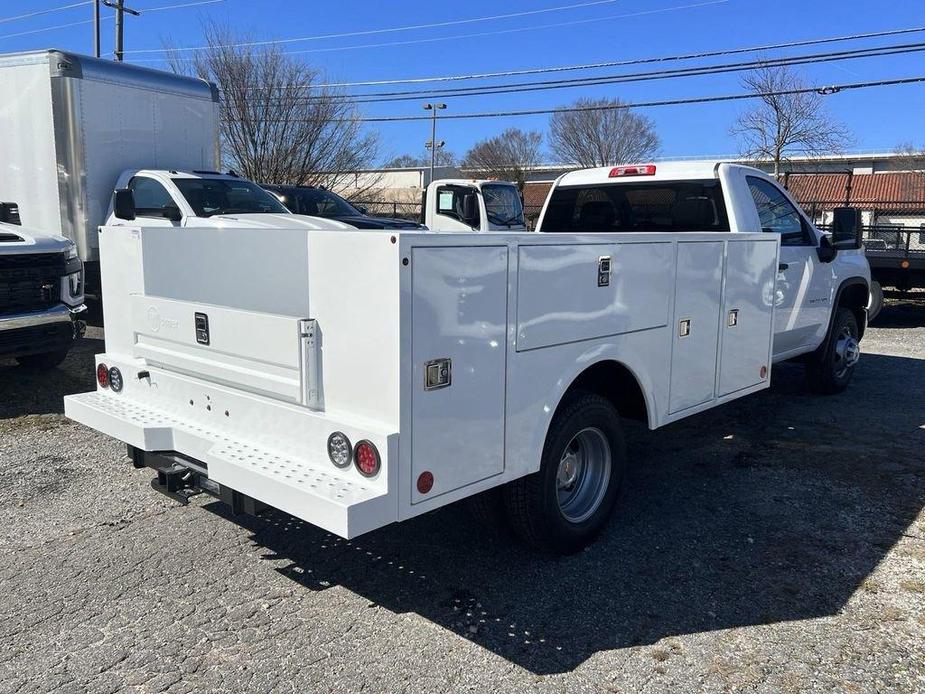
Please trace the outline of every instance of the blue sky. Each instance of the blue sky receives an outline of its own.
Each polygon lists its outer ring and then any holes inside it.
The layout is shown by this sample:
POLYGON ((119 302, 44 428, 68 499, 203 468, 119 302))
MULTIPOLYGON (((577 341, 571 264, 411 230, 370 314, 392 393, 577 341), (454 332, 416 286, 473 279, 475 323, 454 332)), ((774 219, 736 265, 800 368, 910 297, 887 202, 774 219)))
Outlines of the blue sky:
MULTIPOLYGON (((364 35, 288 42, 285 49, 322 70, 332 82, 449 75, 662 56, 925 25, 925 2, 914 0, 712 0, 617 0, 509 18, 364 35)), ((578 5, 583 0, 471 0, 464 2, 342 0, 335 2, 284 0, 215 0, 188 7, 162 10, 126 18, 126 59, 158 68, 157 54, 130 52, 160 48, 164 39, 181 46, 200 46, 203 19, 220 20, 258 40, 287 39, 387 29, 578 5)), ((925 83, 856 91, 827 97, 828 109, 854 133, 856 150, 891 151, 899 142, 910 140, 925 146, 925 83)), ((739 75, 731 74, 504 95, 443 98, 452 113, 555 107, 582 97, 616 96, 630 102, 682 98, 739 92, 739 75)), ((0 1, 0 38, 4 52, 53 47, 88 53, 92 50, 91 4, 6 22, 11 17, 71 4, 74 0, 0 1)), ((745 104, 736 102, 642 109, 654 120, 662 142, 662 156, 731 154, 738 149, 727 130, 745 104)), ((800 69, 810 84, 832 84, 925 75, 925 52, 806 66, 800 69)), ((477 140, 512 126, 545 131, 549 116, 521 116, 489 119, 447 121, 439 125, 438 137, 460 155, 477 140)), ((383 158, 404 153, 419 154, 430 134, 428 122, 379 124, 383 158)), ((763 55, 776 56, 925 41, 923 34, 769 52, 763 55)), ((420 115, 423 100, 363 105, 367 115, 420 115)), ((196 0, 127 0, 127 5, 141 10, 190 3, 196 0)), ((103 7, 103 52, 111 51, 113 27, 110 10, 103 7)), ((629 68, 611 68, 566 76, 616 74, 629 68)), ((722 58, 687 63, 683 66, 720 62, 722 58)))

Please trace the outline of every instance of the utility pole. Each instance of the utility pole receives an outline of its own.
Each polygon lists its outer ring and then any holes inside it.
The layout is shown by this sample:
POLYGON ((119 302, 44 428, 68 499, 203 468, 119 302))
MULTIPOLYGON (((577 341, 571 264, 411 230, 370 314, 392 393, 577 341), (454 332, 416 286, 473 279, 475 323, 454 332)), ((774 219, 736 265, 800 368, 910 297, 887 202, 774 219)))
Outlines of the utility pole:
POLYGON ((99 0, 93 0, 94 42, 94 54, 96 58, 100 57, 101 50, 100 33, 100 11, 99 0))
POLYGON ((119 62, 123 62, 123 37, 124 33, 123 28, 124 13, 128 13, 134 16, 140 16, 140 12, 124 6, 124 0, 102 0, 103 4, 115 10, 115 30, 114 59, 119 62))
POLYGON ((429 179, 428 184, 434 180, 435 170, 435 162, 437 149, 441 148, 445 145, 445 141, 436 141, 436 128, 437 114, 438 110, 446 109, 446 103, 424 103, 423 109, 431 111, 432 129, 432 138, 426 143, 426 147, 431 150, 430 181, 429 179))

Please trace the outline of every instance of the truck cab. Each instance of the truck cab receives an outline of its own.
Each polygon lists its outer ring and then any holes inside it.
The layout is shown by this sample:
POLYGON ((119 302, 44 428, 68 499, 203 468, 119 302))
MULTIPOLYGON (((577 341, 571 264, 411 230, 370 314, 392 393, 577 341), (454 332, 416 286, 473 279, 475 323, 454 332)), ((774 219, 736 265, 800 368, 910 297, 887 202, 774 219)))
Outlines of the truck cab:
POLYGON ((442 179, 430 183, 425 191, 422 207, 424 226, 433 231, 475 231, 479 232, 502 231, 527 231, 521 194, 513 183, 493 180, 461 179, 442 179))
POLYGON ((859 355, 858 343, 866 327, 871 275, 856 225, 838 230, 837 237, 820 232, 782 185, 760 170, 742 165, 711 161, 707 162, 669 162, 596 168, 566 173, 556 181, 547 198, 536 231, 548 233, 564 232, 601 233, 658 231, 669 232, 719 231, 732 233, 761 232, 780 236, 781 248, 774 298, 775 314, 773 353, 775 362, 802 357, 811 366, 823 358, 837 361, 838 384, 845 385, 859 355), (846 311, 850 317, 838 316, 840 310, 846 311))
POLYGON ((1 203, 0 208, 0 297, 4 298, 0 306, 0 359, 14 358, 21 366, 39 369, 53 368, 63 360, 74 343, 84 332, 83 269, 73 242, 61 236, 45 234, 36 230, 24 228, 18 224, 18 211, 15 203, 1 203))
POLYGON ((314 229, 352 229, 349 225, 330 219, 293 214, 272 194, 256 184, 231 173, 222 174, 214 171, 144 170, 127 170, 119 176, 107 224, 114 226, 143 224, 147 226, 182 227, 295 227, 314 229))

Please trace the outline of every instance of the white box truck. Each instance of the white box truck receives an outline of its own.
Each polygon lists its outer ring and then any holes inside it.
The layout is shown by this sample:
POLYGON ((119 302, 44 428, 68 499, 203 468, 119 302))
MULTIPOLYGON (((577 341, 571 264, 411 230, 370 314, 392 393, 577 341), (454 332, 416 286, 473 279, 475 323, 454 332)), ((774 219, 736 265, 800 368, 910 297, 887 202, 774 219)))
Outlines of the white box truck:
POLYGON ((570 553, 591 541, 612 511, 627 463, 620 419, 640 419, 653 429, 768 387, 777 340, 813 342, 818 320, 827 325, 821 345, 800 348, 818 355, 814 365, 824 390, 843 389, 855 368, 865 309, 848 273, 866 283, 856 230, 848 228, 814 247, 827 268, 841 254, 843 277, 827 282, 825 307, 818 307, 815 285, 790 298, 787 268, 797 257, 782 258, 782 227, 762 231, 768 177, 752 169, 677 165, 656 169, 581 172, 559 182, 543 214, 546 233, 430 233, 426 232, 212 229, 180 235, 162 227, 104 227, 100 244, 105 293, 106 353, 97 356, 97 391, 65 398, 67 416, 128 443, 133 464, 157 470, 154 487, 180 500, 203 490, 244 512, 273 506, 348 539, 493 488, 502 488, 509 519, 521 537, 541 549, 570 553), (607 211, 611 194, 629 195, 628 208, 607 211), (613 213, 649 223, 616 226, 613 213), (765 198, 750 192, 748 178, 758 179, 765 198), (802 309, 813 311, 811 326, 797 316, 802 309), (246 262, 250 272, 228 272, 246 262), (616 178, 627 188, 609 191, 616 178))
POLYGON ((224 226, 231 221, 238 226, 303 226, 309 228, 351 228, 336 221, 293 215, 269 193, 238 176, 220 173, 219 94, 215 85, 205 80, 51 49, 0 56, 0 79, 10 96, 0 108, 0 200, 16 203, 22 224, 50 235, 60 235, 74 241, 94 286, 98 267, 98 226, 126 221, 177 227, 224 226), (122 190, 121 218, 111 213, 114 190, 122 190))

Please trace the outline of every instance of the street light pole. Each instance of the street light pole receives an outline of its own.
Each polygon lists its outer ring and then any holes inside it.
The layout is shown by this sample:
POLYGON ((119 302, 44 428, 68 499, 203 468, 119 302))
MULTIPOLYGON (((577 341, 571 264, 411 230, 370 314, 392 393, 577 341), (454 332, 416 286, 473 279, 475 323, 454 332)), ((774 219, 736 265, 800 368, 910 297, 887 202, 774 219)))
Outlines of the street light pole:
POLYGON ((428 183, 434 181, 436 152, 438 148, 444 146, 445 142, 442 141, 438 143, 436 140, 436 131, 437 111, 446 109, 446 103, 424 103, 423 108, 431 111, 432 129, 432 136, 430 140, 426 145, 431 151, 430 179, 428 183))

